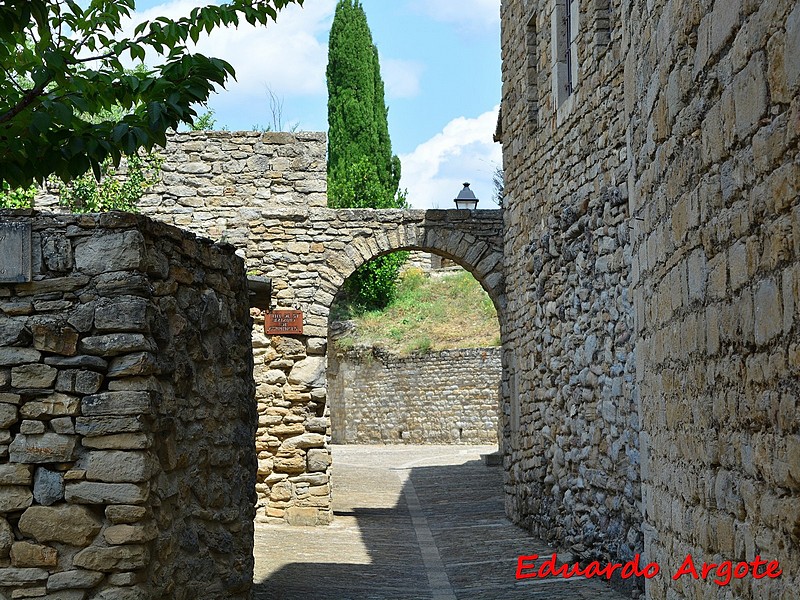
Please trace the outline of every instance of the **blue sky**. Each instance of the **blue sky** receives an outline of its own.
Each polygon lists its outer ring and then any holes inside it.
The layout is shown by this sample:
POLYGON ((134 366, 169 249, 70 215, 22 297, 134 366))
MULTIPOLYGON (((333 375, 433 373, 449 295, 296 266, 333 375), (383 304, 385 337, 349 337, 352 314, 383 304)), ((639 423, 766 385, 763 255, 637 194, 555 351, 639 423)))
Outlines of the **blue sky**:
MULTIPOLYGON (((415 208, 449 208, 463 181, 470 181, 484 208, 493 208, 491 174, 500 163, 500 146, 491 142, 501 92, 499 26, 499 0, 362 0, 381 61, 393 148, 404 164, 401 186, 408 189, 410 201, 415 208)), ((303 7, 292 6, 279 13, 278 21, 264 28, 241 27, 237 30, 218 30, 199 42, 198 51, 227 60, 235 67, 238 79, 210 99, 210 107, 214 109, 217 128, 249 130, 272 122, 268 88, 283 101, 283 122, 303 130, 323 131, 327 130, 327 100, 325 82, 328 36, 337 0, 306 0, 303 7)), ((173 17, 184 15, 203 0, 139 0, 135 21, 162 15, 173 17)))

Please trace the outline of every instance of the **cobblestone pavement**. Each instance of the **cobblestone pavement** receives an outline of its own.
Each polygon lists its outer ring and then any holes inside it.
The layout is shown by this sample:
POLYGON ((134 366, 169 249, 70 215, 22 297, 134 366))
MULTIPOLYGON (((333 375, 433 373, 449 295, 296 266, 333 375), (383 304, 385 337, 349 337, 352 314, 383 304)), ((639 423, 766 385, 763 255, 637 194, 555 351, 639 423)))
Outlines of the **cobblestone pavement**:
POLYGON ((581 579, 515 579, 517 556, 527 554, 551 555, 553 550, 506 520, 503 509, 501 468, 484 466, 479 455, 495 450, 488 446, 333 446, 335 524, 321 528, 257 525, 255 537, 255 600, 503 600, 621 600, 625 598, 600 581, 581 579))

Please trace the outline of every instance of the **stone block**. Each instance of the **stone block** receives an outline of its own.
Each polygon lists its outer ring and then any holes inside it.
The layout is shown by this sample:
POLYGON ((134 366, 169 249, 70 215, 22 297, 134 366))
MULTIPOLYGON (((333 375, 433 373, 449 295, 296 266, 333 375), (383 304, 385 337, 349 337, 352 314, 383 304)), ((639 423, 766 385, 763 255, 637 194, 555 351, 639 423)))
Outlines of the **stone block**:
POLYGON ((325 442, 325 436, 317 433, 305 433, 301 435, 288 438, 284 440, 281 446, 281 450, 294 450, 298 448, 304 449, 311 448, 318 448, 324 446, 325 442))
POLYGON ((736 124, 736 134, 741 141, 754 133, 758 126, 761 118, 765 115, 768 106, 767 99, 767 88, 763 53, 759 52, 753 56, 747 66, 735 77, 732 85, 733 93, 736 124))
POLYGON ((68 482, 65 495, 67 502, 81 504, 143 504, 149 496, 149 486, 145 484, 92 482, 88 481, 68 482))
POLYGON ((8 429, 12 425, 16 423, 18 419, 18 408, 12 404, 8 404, 0 403, 0 429, 8 429))
POLYGON ((24 586, 34 584, 38 582, 44 581, 48 578, 49 574, 47 570, 40 568, 19 568, 8 567, 4 568, 0 568, 0 587, 24 586))
POLYGON ((289 525, 296 526, 316 526, 329 522, 321 516, 321 511, 316 508, 294 506, 287 509, 284 514, 284 518, 289 525))
POLYGON ((152 444, 150 437, 146 434, 142 433, 120 433, 122 434, 106 435, 95 437, 87 437, 82 440, 82 445, 87 448, 114 450, 139 450, 149 448, 152 444))
POLYGON ((138 587, 129 587, 110 587, 106 588, 96 596, 96 600, 148 600, 151 596, 142 589, 138 587))
POLYGON ((10 554, 11 562, 14 567, 56 567, 58 560, 58 553, 55 549, 48 546, 32 543, 25 541, 14 542, 11 548, 10 554))
POLYGON ((137 544, 145 543, 155 539, 158 535, 158 531, 153 522, 148 524, 134 525, 124 524, 112 525, 104 530, 103 535, 106 542, 112 545, 137 544))
POLYGON ((108 362, 102 358, 97 356, 83 355, 68 357, 61 357, 49 356, 44 359, 45 364, 57 367, 72 368, 89 369, 102 372, 106 370, 108 366, 108 362))
POLYGON ((32 506, 25 511, 19 521, 19 529, 25 535, 31 537, 39 542, 58 542, 80 547, 88 546, 100 531, 102 527, 102 521, 96 517, 92 511, 86 507, 75 505, 61 504, 48 507, 42 506, 32 506))
POLYGON ((148 301, 144 298, 132 296, 120 296, 109 303, 99 306, 95 309, 94 324, 99 331, 130 332, 146 332, 148 328, 148 301))
POLYGON ((4 316, 0 316, 0 346, 10 346, 24 339, 26 330, 24 321, 8 318, 4 316))
POLYGON ((88 337, 80 341, 79 346, 81 352, 92 355, 104 356, 104 357, 143 351, 154 351, 156 348, 152 341, 143 335, 138 333, 114 333, 88 337))
POLYGON ((104 574, 100 572, 77 569, 76 570, 64 571, 52 574, 47 581, 47 586, 48 592, 76 589, 88 589, 93 588, 99 584, 104 578, 104 574))
POLYGON ((781 333, 783 324, 783 316, 781 304, 781 293, 773 280, 764 280, 759 284, 754 297, 755 325, 755 342, 759 345, 765 344, 781 333))
POLYGON ((85 466, 87 479, 115 483, 137 483, 145 481, 150 478, 151 470, 149 456, 143 452, 105 451, 97 450, 88 453, 81 461, 85 466))
POLYGON ((156 357, 152 354, 147 352, 141 352, 122 356, 112 359, 107 375, 116 378, 123 377, 148 376, 158 372, 158 365, 156 357))
POLYGON ((784 42, 784 50, 783 61, 786 77, 786 85, 791 89, 797 89, 798 83, 800 83, 800 5, 796 4, 786 20, 786 36, 784 42))
POLYGON ((41 353, 36 350, 28 348, 0 347, 0 366, 7 366, 22 365, 28 363, 38 363, 41 357, 41 353))
POLYGON ((73 560, 75 566, 94 571, 107 572, 142 569, 147 566, 150 560, 150 554, 147 547, 138 545, 127 545, 123 546, 104 547, 91 546, 77 553, 73 560))
POLYGON ((44 422, 40 421, 28 420, 23 420, 20 426, 20 433, 25 434, 40 434, 45 432, 46 428, 44 422))
POLYGON ((114 524, 127 524, 139 522, 147 516, 147 510, 145 507, 132 505, 111 505, 105 508, 105 516, 114 524))
POLYGON ((9 555, 11 547, 15 539, 14 533, 8 521, 4 518, 0 517, 0 558, 7 558, 9 555))
POLYGON ((59 417, 51 420, 50 425, 55 433, 66 434, 75 434, 75 426, 73 420, 69 417, 59 417))
POLYGON ((77 350, 78 334, 72 327, 46 322, 32 324, 33 343, 34 347, 38 350, 54 353, 67 356, 71 356, 75 354, 77 350))
POLYGON ((81 410, 84 416, 88 417, 99 416, 113 416, 150 414, 152 410, 151 393, 146 391, 117 391, 115 392, 106 392, 84 397, 81 403, 81 410))
POLYGON ((307 458, 307 470, 312 473, 317 472, 326 472, 331 463, 331 455, 327 450, 319 449, 313 449, 308 451, 307 458))
POLYGON ((304 359, 296 363, 289 374, 288 382, 293 385, 301 385, 307 388, 318 387, 324 385, 326 361, 325 357, 312 356, 304 359))
POLYGON ((99 390, 103 380, 103 375, 94 371, 68 369, 60 371, 57 378, 55 388, 57 391, 78 393, 82 395, 87 394, 94 394, 99 390))
POLYGON ((123 433, 138 433, 143 432, 148 428, 142 417, 78 417, 76 420, 75 432, 82 436, 91 437, 104 436, 123 433))
POLYGON ((72 436, 53 433, 47 433, 39 435, 29 435, 17 434, 9 447, 10 458, 11 462, 24 463, 41 463, 68 462, 74 460, 77 441, 77 436, 72 436))
POLYGON ((37 400, 27 402, 21 406, 20 413, 24 418, 35 419, 54 417, 64 417, 75 416, 79 414, 80 406, 80 401, 78 397, 59 393, 54 393, 37 400))
POLYGON ((28 465, 11 463, 0 464, 0 485, 30 485, 32 482, 32 467, 28 465))
POLYGON ((0 513, 7 513, 22 510, 30 506, 33 501, 33 495, 28 487, 16 486, 0 486, 0 513))
POLYGON ((97 275, 108 271, 110 265, 114 265, 114 270, 137 270, 141 268, 145 253, 144 239, 141 233, 137 231, 126 231, 115 233, 101 233, 79 241, 74 247, 75 264, 78 270, 91 275, 97 275))
POLYGON ((50 366, 43 364, 27 364, 13 367, 11 371, 11 380, 12 386, 19 389, 28 388, 47 388, 53 385, 57 376, 58 370, 50 366))
POLYGON ((34 488, 33 492, 34 498, 38 504, 45 506, 49 506, 62 500, 64 496, 64 477, 62 473, 50 470, 39 466, 36 470, 34 478, 34 488))

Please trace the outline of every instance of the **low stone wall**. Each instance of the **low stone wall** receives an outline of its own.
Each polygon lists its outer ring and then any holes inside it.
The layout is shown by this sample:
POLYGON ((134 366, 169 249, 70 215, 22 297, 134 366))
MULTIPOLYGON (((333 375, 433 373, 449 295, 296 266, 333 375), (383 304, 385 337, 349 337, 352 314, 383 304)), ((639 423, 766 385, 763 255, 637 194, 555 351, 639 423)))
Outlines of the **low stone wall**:
POLYGON ((0 211, 0 221, 32 225, 32 282, 0 285, 0 598, 44 597, 66 599, 248 599, 252 582, 253 509, 256 464, 253 444, 255 413, 248 302, 243 263, 231 246, 221 246, 140 216, 123 214, 47 216, 24 211, 0 211))
POLYGON ((330 407, 332 442, 344 444, 493 444, 498 442, 499 387, 501 377, 500 348, 479 348, 475 349, 449 350, 401 357, 377 350, 365 349, 330 353, 328 363, 328 394, 330 407))

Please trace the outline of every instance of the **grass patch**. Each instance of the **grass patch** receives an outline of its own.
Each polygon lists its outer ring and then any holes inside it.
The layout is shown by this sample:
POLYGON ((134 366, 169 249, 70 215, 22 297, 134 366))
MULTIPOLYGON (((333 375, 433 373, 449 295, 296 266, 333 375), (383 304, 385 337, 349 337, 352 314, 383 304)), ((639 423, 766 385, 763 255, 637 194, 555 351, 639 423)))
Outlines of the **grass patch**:
POLYGON ((382 311, 365 311, 349 303, 346 298, 339 298, 332 308, 331 314, 334 320, 353 319, 356 324, 355 332, 346 345, 375 346, 403 354, 447 349, 494 346, 499 345, 499 325, 492 300, 470 273, 464 271, 433 278, 417 269, 407 269, 401 277, 397 287, 396 300, 382 311))

